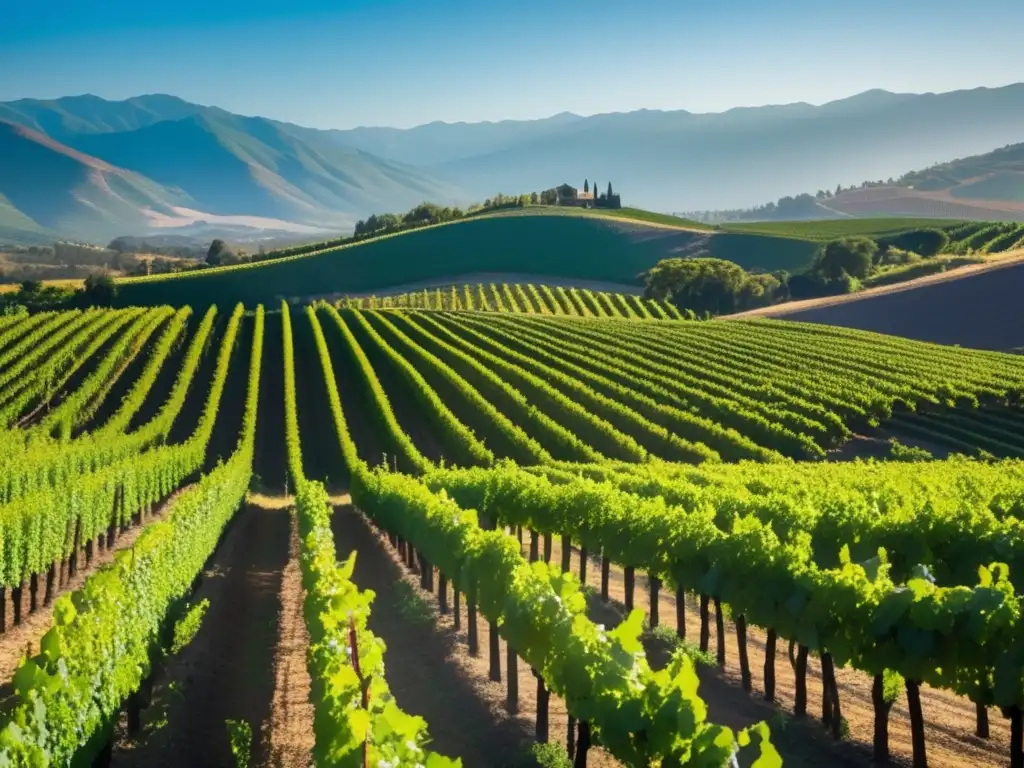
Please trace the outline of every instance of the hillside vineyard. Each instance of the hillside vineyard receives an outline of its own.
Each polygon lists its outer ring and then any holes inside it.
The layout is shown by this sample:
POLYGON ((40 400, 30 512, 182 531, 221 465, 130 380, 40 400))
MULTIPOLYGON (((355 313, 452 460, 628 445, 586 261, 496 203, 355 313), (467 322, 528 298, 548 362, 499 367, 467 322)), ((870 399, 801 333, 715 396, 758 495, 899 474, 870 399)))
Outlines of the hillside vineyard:
POLYGON ((930 745, 949 754, 949 739, 964 737, 975 763, 1023 768, 1024 630, 1020 592, 1024 587, 1024 410, 1024 359, 828 327, 764 320, 682 321, 660 304, 530 285, 459 286, 369 309, 370 300, 274 307, 97 309, 0 318, 0 634, 30 651, 14 672, 9 705, 0 716, 0 764, 88 765, 108 754, 120 714, 136 730, 157 670, 179 642, 197 580, 231 522, 260 512, 244 506, 251 493, 286 496, 296 533, 312 718, 289 727, 307 730, 315 766, 461 765, 458 743, 430 738, 444 712, 410 712, 390 693, 387 669, 393 658, 373 628, 374 598, 334 524, 342 513, 367 526, 418 578, 471 656, 485 655, 491 679, 504 682, 510 712, 520 707, 522 663, 533 673, 536 741, 565 738, 574 765, 682 766, 781 765, 801 738, 775 731, 780 711, 814 716, 867 761, 901 757, 925 767, 930 745), (767 716, 723 722, 701 692, 698 662, 728 670, 744 700, 756 689, 767 716), (929 712, 951 711, 955 726, 929 727, 929 712), (880 450, 893 435, 928 448, 880 450), (622 603, 614 629, 593 611, 622 603), (648 652, 653 638, 677 645, 664 659, 648 652), (53 614, 33 637, 30 614, 53 614), (333 508, 346 493, 354 509, 333 508))

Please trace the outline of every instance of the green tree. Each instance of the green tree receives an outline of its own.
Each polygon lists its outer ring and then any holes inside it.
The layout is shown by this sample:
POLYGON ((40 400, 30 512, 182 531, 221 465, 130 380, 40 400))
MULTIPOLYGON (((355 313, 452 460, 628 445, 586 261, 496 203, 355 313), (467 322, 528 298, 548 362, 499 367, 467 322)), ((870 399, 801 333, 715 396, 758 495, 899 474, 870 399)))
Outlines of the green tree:
POLYGON ((224 263, 226 255, 231 253, 223 239, 214 239, 209 247, 206 258, 206 262, 212 266, 218 266, 224 263))
POLYGON ((589 183, 588 179, 585 179, 584 187, 583 191, 586 192, 584 193, 589 192, 589 183))
POLYGON ((726 314, 739 309, 749 276, 739 265, 725 260, 712 258, 670 258, 659 261, 645 276, 645 297, 670 301, 681 309, 691 309, 698 313, 726 314))
POLYGON ((874 240, 864 237, 850 237, 832 241, 824 245, 815 258, 812 270, 825 280, 840 280, 845 275, 858 279, 865 279, 871 272, 878 246, 874 240))
POLYGON ((108 273, 95 273, 86 277, 84 283, 84 301, 91 306, 111 306, 117 295, 117 287, 113 278, 108 273))
POLYGON ((881 248, 892 247, 913 252, 925 257, 933 256, 944 250, 950 242, 949 236, 944 230, 933 228, 924 228, 907 231, 881 240, 881 248))

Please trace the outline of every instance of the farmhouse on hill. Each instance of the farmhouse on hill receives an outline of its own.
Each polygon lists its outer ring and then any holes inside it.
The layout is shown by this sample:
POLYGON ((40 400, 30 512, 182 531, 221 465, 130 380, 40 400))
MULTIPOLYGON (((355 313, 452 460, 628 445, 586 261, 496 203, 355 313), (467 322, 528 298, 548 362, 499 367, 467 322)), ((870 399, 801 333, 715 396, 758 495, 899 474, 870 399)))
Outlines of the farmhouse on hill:
POLYGON ((585 181, 584 189, 579 189, 567 184, 563 184, 556 188, 558 205, 567 206, 592 207, 595 200, 595 196, 593 192, 589 191, 589 183, 585 181))
POLYGON ((622 206, 618 195, 613 193, 611 184, 608 185, 608 193, 598 196, 596 183, 591 186, 589 180, 585 180, 582 190, 564 183, 550 191, 554 193, 554 203, 560 206, 580 207, 587 208, 600 207, 617 208, 622 206))

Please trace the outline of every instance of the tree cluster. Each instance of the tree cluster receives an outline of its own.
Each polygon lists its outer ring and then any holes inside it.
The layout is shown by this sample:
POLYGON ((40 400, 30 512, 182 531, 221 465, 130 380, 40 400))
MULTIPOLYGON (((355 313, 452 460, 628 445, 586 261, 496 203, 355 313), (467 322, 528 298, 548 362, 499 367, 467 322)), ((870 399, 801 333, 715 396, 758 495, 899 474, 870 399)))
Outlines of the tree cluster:
POLYGON ((877 275, 890 267, 912 264, 940 253, 949 243, 949 235, 942 230, 923 228, 897 234, 877 241, 866 237, 848 237, 828 242, 820 248, 807 272, 790 278, 789 291, 793 299, 813 298, 852 292, 860 289, 862 281, 877 275))
POLYGON ((670 258, 659 261, 645 276, 645 297, 669 301, 682 310, 690 310, 699 315, 716 315, 727 314, 776 303, 787 298, 787 275, 783 272, 772 274, 751 274, 733 262, 715 258, 670 258))
POLYGON ((425 202, 418 205, 404 214, 386 213, 373 215, 356 223, 354 234, 350 241, 363 239, 457 220, 504 208, 522 207, 536 203, 537 197, 536 193, 511 196, 500 193, 480 204, 474 204, 464 210, 457 207, 441 206, 433 203, 425 202))

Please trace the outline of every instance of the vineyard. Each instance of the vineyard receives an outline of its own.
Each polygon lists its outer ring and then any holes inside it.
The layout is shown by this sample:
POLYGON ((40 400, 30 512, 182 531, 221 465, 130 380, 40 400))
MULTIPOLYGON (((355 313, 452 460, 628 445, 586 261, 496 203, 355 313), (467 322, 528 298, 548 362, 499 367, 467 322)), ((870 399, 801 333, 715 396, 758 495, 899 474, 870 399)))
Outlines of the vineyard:
POLYGON ((805 239, 815 241, 825 241, 843 237, 866 236, 883 242, 890 241, 898 242, 901 235, 920 229, 940 229, 948 232, 950 243, 942 250, 942 254, 963 255, 971 253, 984 254, 995 254, 1024 247, 1024 223, 986 221, 952 222, 947 219, 877 218, 861 219, 854 218, 821 221, 787 222, 732 223, 722 225, 727 232, 805 239))
POLYGON ((583 288, 513 283, 479 284, 473 285, 465 284, 378 297, 346 297, 337 302, 338 308, 361 309, 407 309, 491 311, 547 315, 631 319, 693 319, 692 315, 684 317, 678 308, 666 301, 645 299, 636 295, 598 291, 583 288))
POLYGON ((1024 767, 1024 409, 1024 359, 831 327, 768 320, 684 321, 667 305, 633 297, 537 284, 470 285, 304 306, 96 309, 0 318, 0 660, 6 683, 0 717, 2 765, 575 766, 980 765, 1024 767))

